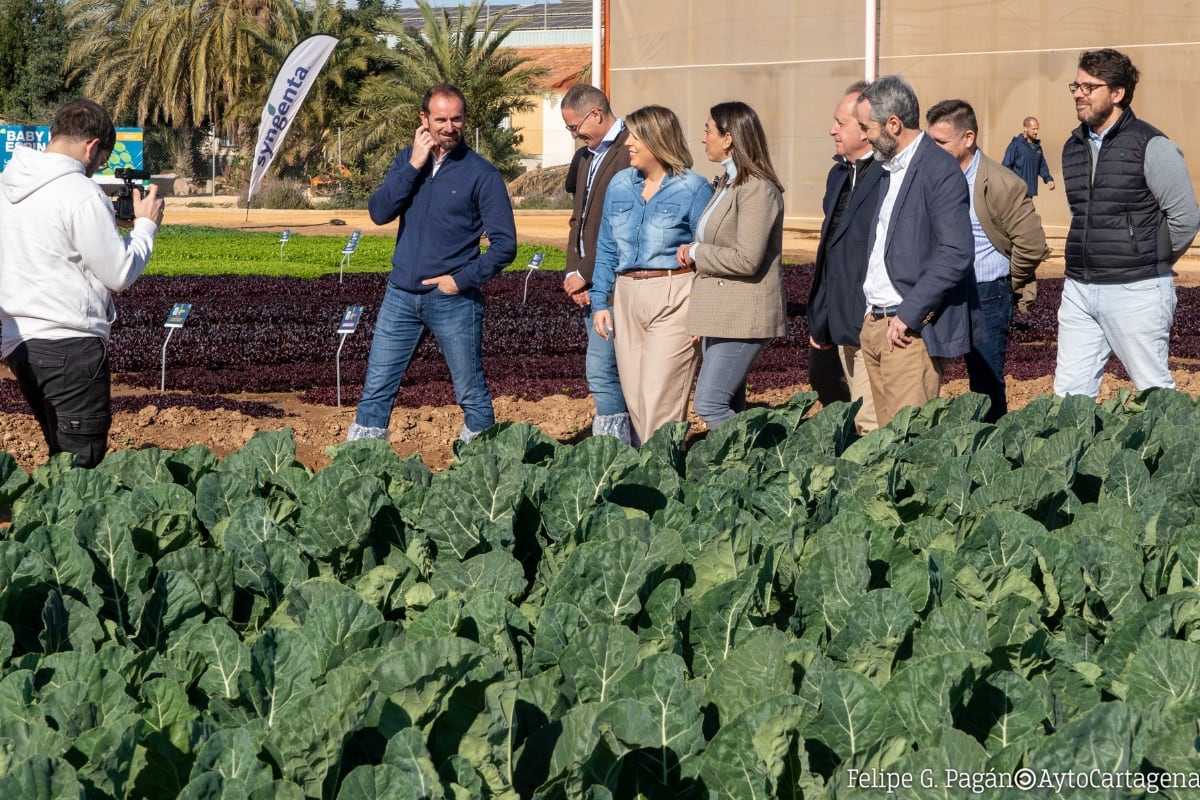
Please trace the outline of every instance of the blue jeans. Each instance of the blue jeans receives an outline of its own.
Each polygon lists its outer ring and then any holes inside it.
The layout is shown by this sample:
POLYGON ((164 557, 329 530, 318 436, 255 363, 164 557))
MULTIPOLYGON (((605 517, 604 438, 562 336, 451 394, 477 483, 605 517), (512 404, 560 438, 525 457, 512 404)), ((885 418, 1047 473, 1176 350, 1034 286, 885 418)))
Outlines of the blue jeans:
POLYGON ((751 340, 702 337, 702 362, 695 390, 694 407, 697 414, 711 428, 734 417, 736 413, 746 408, 746 378, 754 361, 765 344, 765 340, 757 339, 751 340))
POLYGON ((992 405, 982 421, 993 423, 1007 412, 1005 377, 1005 367, 1008 339, 1013 316, 1014 300, 1010 277, 1006 276, 999 279, 978 284, 982 314, 987 333, 987 339, 974 342, 965 359, 970 391, 989 396, 992 405))
POLYGON ((605 339, 596 332, 591 320, 591 307, 584 307, 584 320, 588 338, 585 365, 585 371, 587 382, 595 404, 597 417, 628 413, 619 378, 613 339, 605 339))
POLYGON ((470 289, 456 295, 445 294, 436 289, 424 294, 409 293, 388 283, 376 324, 362 394, 356 413, 356 424, 368 428, 387 428, 400 383, 425 330, 433 334, 445 358, 454 385, 457 403, 463 410, 465 427, 475 434, 495 424, 492 401, 485 377, 482 358, 483 296, 477 289, 470 289))
POLYGON ((1067 278, 1064 282, 1058 315, 1059 335, 1054 390, 1057 395, 1082 394, 1094 397, 1098 395, 1107 360, 1113 352, 1119 358, 1138 390, 1154 387, 1175 388, 1175 383, 1168 365, 1169 335, 1176 306, 1176 292, 1171 274, 1128 283, 1110 284, 1087 284, 1067 278))

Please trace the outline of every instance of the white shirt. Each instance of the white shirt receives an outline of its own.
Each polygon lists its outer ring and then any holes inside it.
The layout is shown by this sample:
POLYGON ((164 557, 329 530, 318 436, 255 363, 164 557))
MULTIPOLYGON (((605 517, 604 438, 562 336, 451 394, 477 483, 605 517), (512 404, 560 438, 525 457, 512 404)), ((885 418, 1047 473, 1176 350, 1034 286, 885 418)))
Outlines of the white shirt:
POLYGON ((888 188, 878 213, 874 243, 869 256, 867 273, 864 282, 864 291, 867 307, 864 311, 864 315, 874 306, 886 307, 899 305, 903 299, 892 283, 888 275, 885 260, 885 255, 892 212, 906 176, 907 168, 924 134, 922 130, 911 143, 888 160, 881 162, 881 166, 890 174, 888 188))

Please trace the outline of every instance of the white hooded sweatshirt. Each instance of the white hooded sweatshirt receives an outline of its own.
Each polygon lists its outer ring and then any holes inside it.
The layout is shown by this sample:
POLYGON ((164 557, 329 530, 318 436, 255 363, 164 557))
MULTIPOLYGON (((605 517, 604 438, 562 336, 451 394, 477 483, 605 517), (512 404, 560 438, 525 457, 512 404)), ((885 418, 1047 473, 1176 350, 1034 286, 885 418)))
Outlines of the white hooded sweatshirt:
POLYGON ((5 358, 23 341, 36 339, 51 340, 90 336, 107 339, 116 316, 110 293, 129 287, 144 271, 152 252, 157 225, 151 219, 137 218, 127 239, 118 230, 111 201, 97 183, 86 176, 83 164, 70 156, 18 146, 0 177, 0 350, 5 358))

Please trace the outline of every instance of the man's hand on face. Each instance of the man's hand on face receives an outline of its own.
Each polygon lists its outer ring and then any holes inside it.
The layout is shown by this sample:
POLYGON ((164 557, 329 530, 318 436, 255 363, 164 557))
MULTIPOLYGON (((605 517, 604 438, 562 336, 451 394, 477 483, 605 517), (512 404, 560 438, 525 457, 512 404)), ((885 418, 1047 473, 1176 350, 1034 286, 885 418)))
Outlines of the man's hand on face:
POLYGON ((413 167, 419 170, 426 164, 437 145, 436 137, 431 133, 427 125, 421 125, 415 133, 410 161, 413 167))
POLYGON ((135 218, 148 218, 157 225, 161 225, 164 213, 165 204, 162 198, 158 198, 158 186, 152 183, 144 195, 140 192, 136 192, 133 198, 133 209, 135 218))

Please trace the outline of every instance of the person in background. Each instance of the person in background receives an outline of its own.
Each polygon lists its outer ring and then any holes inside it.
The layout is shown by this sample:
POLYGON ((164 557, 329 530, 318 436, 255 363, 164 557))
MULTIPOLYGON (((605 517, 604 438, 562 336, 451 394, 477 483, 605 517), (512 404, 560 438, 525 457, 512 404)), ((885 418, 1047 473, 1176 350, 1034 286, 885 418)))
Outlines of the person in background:
POLYGON ((677 264, 678 245, 695 241, 695 228, 714 188, 690 168, 692 161, 678 117, 667 108, 653 105, 641 108, 627 116, 629 168, 614 176, 606 192, 589 297, 595 333, 613 341, 621 385, 636 439, 644 443, 664 422, 686 420, 688 401, 698 358, 697 348, 687 329, 687 309, 695 269, 677 264))
POLYGON ((971 341, 971 306, 977 306, 972 265, 974 246, 969 213, 970 203, 967 183, 955 160, 921 130, 918 99, 911 86, 898 75, 886 75, 868 85, 854 108, 859 124, 888 174, 869 247, 868 265, 864 282, 865 314, 860 340, 880 427, 886 426, 903 406, 921 406, 939 395, 946 360, 968 353, 971 341))
POLYGON ((383 182, 367 202, 370 218, 379 226, 400 219, 391 270, 376 324, 361 398, 347 439, 390 438, 388 424, 400 383, 414 353, 426 331, 433 333, 445 358, 465 420, 458 437, 467 442, 495 423, 494 410, 484 371, 482 355, 484 300, 480 287, 511 263, 517 252, 514 216, 504 181, 496 168, 469 148, 463 137, 467 108, 461 89, 440 83, 426 90, 413 143, 396 156, 383 182), (481 254, 479 242, 486 231, 489 247, 481 254))
POLYGON ((1063 181, 1072 217, 1065 250, 1066 271, 1058 317, 1059 335, 1054 390, 1057 395, 1079 394, 1097 396, 1109 355, 1115 352, 1138 389, 1176 386, 1168 364, 1169 337, 1177 301, 1171 266, 1188 250, 1200 224, 1200 213, 1183 154, 1162 132, 1136 117, 1130 106, 1140 74, 1127 55, 1112 48, 1083 52, 1070 89, 1080 124, 1063 146, 1063 181))
POLYGON ((783 214, 782 187, 771 163, 765 132, 755 111, 745 103, 733 101, 712 106, 702 140, 708 160, 722 164, 725 173, 717 180, 716 192, 699 219, 694 243, 680 245, 676 256, 680 268, 697 271, 688 305, 688 332, 700 338, 702 360, 695 390, 694 411, 711 429, 746 408, 746 379, 752 364, 769 339, 786 334, 786 300, 781 277, 783 214))
POLYGON ((1023 180, 1027 188, 1027 195, 1031 197, 1037 196, 1038 192, 1037 180, 1039 175, 1052 192, 1055 188, 1055 182, 1050 173, 1039 138, 1040 126, 1038 119, 1031 116, 1024 119, 1022 133, 1015 136, 1006 149, 1001 165, 1011 170, 1023 180))
POLYGON ((1013 316, 1014 287, 1023 287, 1035 282, 1037 267, 1049 254, 1041 221, 1019 178, 982 153, 977 146, 978 124, 974 109, 963 100, 943 100, 926 111, 927 135, 953 156, 963 171, 970 189, 970 215, 974 240, 974 269, 986 335, 975 339, 965 359, 971 391, 987 395, 992 402, 983 422, 994 422, 1007 413, 1005 367, 1008 338, 1013 316))
POLYGON ((116 129, 106 108, 81 98, 62 105, 52 119, 50 141, 43 152, 18 145, 0 177, 0 325, 3 356, 41 428, 51 456, 63 452, 74 453, 78 467, 93 468, 105 457, 112 419, 109 335, 116 313, 111 294, 129 288, 147 267, 165 208, 155 185, 133 197, 134 220, 127 238, 118 231, 113 205, 92 176, 108 162, 116 141, 116 129))
POLYGON ((628 135, 624 122, 613 114, 608 99, 601 90, 586 84, 577 84, 566 91, 561 106, 561 114, 567 129, 575 139, 583 143, 572 163, 577 171, 567 247, 567 267, 563 287, 569 299, 581 308, 588 339, 585 361, 585 373, 595 407, 592 429, 593 435, 611 435, 627 445, 632 441, 629 414, 622 391, 613 342, 597 333, 592 324, 588 293, 592 278, 605 195, 612 177, 629 166, 629 153, 626 146, 628 135))
POLYGON ((836 377, 845 376, 849 389, 847 401, 862 400, 856 416, 856 426, 861 434, 878 428, 871 390, 860 346, 860 334, 865 304, 863 286, 867 268, 868 243, 875 225, 874 213, 878 204, 884 170, 858 124, 855 114, 855 103, 868 82, 860 81, 849 86, 834 110, 834 120, 829 132, 835 143, 835 163, 828 174, 822 206, 825 215, 821 230, 807 312, 810 335, 810 383, 821 398, 821 386, 836 377))

